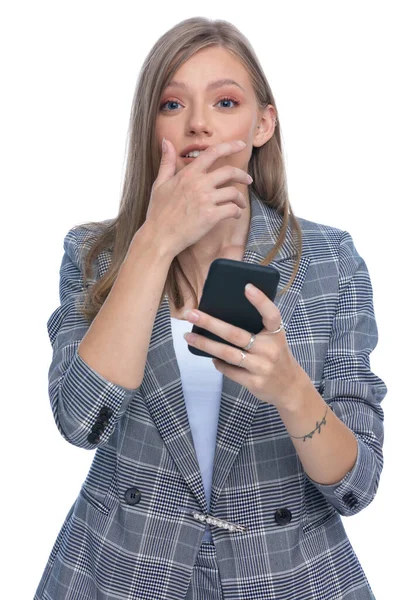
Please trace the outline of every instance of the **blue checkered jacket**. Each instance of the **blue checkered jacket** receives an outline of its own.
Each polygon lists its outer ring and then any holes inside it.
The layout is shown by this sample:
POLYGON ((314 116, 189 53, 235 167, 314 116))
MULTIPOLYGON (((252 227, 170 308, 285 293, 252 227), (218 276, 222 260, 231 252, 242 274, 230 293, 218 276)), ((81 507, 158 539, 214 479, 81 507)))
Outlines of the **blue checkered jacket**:
MULTIPOLYGON (((288 291, 274 300, 281 314, 292 353, 332 410, 356 435, 359 453, 354 467, 335 485, 321 485, 308 478, 275 406, 261 402, 244 387, 223 376, 223 382, 209 513, 189 423, 173 343, 168 297, 164 296, 153 326, 143 381, 138 389, 128 389, 111 382, 88 366, 76 351, 89 325, 76 308, 83 298, 82 253, 95 233, 80 225, 66 233, 60 272, 60 305, 50 316, 47 327, 54 354, 49 371, 49 394, 56 425, 69 443, 95 452, 89 473, 61 528, 36 591, 35 600, 184 600, 206 525, 203 518, 211 515, 215 520, 211 527, 225 600, 361 600, 375 598, 345 531, 341 517, 354 515, 370 504, 376 493, 382 468, 383 420, 381 402, 387 391, 384 382, 370 370, 370 354, 378 342, 371 284, 367 267, 348 232, 299 218, 303 234, 303 249, 298 274, 288 291)), ((243 262, 258 264, 270 250, 281 223, 281 215, 266 205, 251 191, 251 221, 243 262)), ((281 273, 278 291, 288 283, 295 261, 295 241, 290 231, 279 253, 271 264, 281 273)), ((106 273, 111 261, 111 250, 103 250, 98 257, 93 281, 106 273)))

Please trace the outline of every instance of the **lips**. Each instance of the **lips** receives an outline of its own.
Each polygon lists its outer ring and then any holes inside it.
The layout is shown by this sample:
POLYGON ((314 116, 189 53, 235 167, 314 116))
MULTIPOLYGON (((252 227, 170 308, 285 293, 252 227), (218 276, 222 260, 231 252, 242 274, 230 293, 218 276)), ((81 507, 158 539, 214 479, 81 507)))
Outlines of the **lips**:
POLYGON ((184 157, 192 151, 199 150, 204 150, 208 148, 209 146, 210 145, 205 145, 193 144, 188 146, 182 151, 183 152, 179 155, 182 157, 184 157))

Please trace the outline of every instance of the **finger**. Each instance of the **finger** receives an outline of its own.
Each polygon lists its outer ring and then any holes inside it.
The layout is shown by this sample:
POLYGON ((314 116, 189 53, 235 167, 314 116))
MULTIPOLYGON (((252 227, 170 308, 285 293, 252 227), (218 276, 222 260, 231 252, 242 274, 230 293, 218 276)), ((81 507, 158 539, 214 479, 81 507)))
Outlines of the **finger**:
POLYGON ((194 319, 190 316, 190 312, 185 318, 190 322, 196 324, 196 326, 200 327, 215 334, 219 337, 225 340, 232 345, 241 348, 245 347, 249 342, 252 334, 243 329, 221 320, 199 310, 191 311, 191 312, 198 315, 198 319, 194 319))
POLYGON ((166 139, 165 140, 165 151, 162 151, 161 156, 158 175, 157 176, 154 187, 159 187, 161 184, 170 179, 175 175, 176 171, 176 150, 172 142, 166 139))
POLYGON ((194 334, 190 333, 185 333, 184 336, 189 345, 197 348, 232 366, 238 367, 240 363, 242 360, 242 365, 249 372, 254 372, 254 365, 250 359, 251 357, 246 355, 244 362, 242 359, 242 355, 240 350, 229 345, 217 342, 199 334, 194 334))
POLYGON ((211 359, 216 369, 228 378, 245 387, 249 387, 249 372, 245 369, 239 368, 236 366, 231 366, 225 362, 218 359, 211 359))
POLYGON ((220 158, 243 150, 248 145, 242 140, 232 140, 234 141, 229 141, 215 145, 209 147, 197 157, 193 163, 193 167, 207 173, 208 169, 220 158))
POLYGON ((264 326, 267 331, 275 331, 280 327, 281 321, 281 316, 278 308, 263 292, 250 283, 245 286, 245 294, 248 299, 255 307, 261 315, 264 326))

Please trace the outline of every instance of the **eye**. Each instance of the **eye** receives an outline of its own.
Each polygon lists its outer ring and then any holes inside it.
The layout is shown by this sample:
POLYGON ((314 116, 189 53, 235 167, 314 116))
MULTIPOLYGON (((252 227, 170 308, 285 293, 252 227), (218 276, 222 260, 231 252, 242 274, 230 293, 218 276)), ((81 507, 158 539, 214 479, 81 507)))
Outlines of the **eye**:
MULTIPOLYGON (((229 97, 225 97, 218 101, 220 102, 217 103, 224 102, 233 102, 235 107, 236 106, 240 104, 240 103, 229 97)), ((226 107, 224 108, 228 108, 230 107, 226 107)))
MULTIPOLYGON (((171 104, 179 104, 180 106, 180 102, 174 99, 171 99, 166 101, 160 105, 160 110, 163 110, 167 112, 172 112, 175 110, 169 110, 164 108, 166 105, 171 104)), ((225 97, 220 100, 216 103, 218 104, 222 102, 231 102, 236 106, 240 104, 241 103, 237 101, 232 98, 228 97, 225 97)), ((221 107, 224 108, 232 108, 234 107, 224 106, 226 107, 221 107)))
MULTIPOLYGON (((161 103, 160 110, 165 110, 164 107, 168 104, 181 104, 176 100, 171 100, 173 99, 169 100, 168 100, 162 104, 161 103)), ((167 111, 170 112, 172 111, 167 111)))

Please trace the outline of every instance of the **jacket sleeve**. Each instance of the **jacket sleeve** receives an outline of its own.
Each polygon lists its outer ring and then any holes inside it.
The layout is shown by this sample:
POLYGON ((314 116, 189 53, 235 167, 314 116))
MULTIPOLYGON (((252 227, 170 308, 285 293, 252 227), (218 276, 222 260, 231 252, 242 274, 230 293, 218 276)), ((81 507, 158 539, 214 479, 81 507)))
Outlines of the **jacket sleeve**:
POLYGON ((83 282, 83 273, 81 265, 81 252, 87 231, 82 228, 73 228, 66 235, 64 241, 64 253, 60 269, 60 305, 51 315, 47 323, 48 334, 54 351, 48 375, 50 403, 57 427, 64 438, 74 445, 88 449, 96 448, 106 443, 135 393, 137 389, 128 389, 109 381, 88 365, 78 354, 78 347, 90 324, 78 310, 78 305, 83 302, 85 289, 83 282))
POLYGON ((370 370, 370 355, 379 340, 373 305, 373 292, 367 266, 356 250, 351 236, 344 231, 341 238, 339 264, 339 298, 324 365, 322 381, 319 391, 338 418, 340 418, 355 435, 358 443, 358 455, 353 467, 340 482, 330 485, 320 484, 309 478, 341 515, 349 516, 357 513, 370 504, 376 494, 383 465, 383 413, 380 403, 388 391, 384 382, 370 370))

